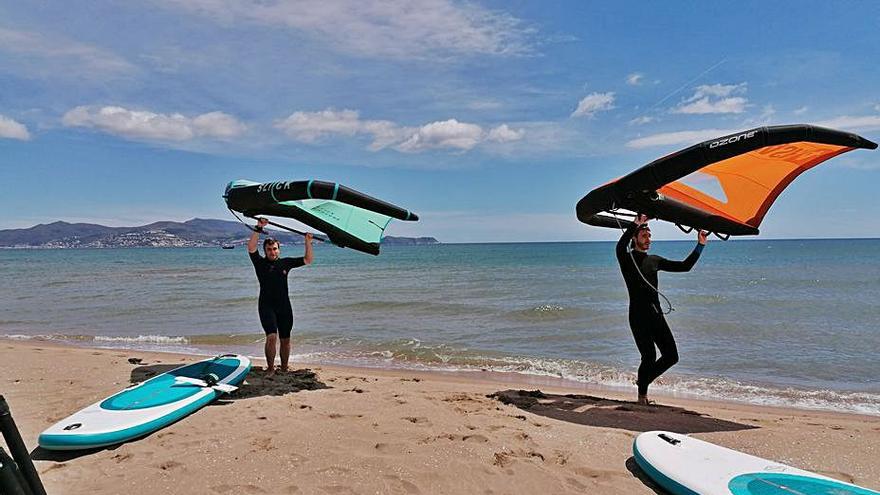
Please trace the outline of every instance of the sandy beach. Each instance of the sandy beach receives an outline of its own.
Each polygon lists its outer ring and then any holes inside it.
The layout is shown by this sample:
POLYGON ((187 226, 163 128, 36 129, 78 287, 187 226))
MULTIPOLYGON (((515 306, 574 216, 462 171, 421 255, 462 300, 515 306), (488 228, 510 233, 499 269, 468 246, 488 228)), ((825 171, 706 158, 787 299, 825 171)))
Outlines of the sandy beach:
MULTIPOLYGON (((49 494, 185 493, 327 493, 332 494, 401 493, 553 493, 638 494, 662 493, 636 466, 631 453, 632 440, 639 432, 660 429, 679 432, 870 488, 880 490, 880 417, 657 397, 662 406, 635 406, 626 393, 582 387, 568 388, 548 380, 530 380, 520 375, 434 373, 321 366, 301 367, 270 380, 262 377, 263 360, 257 360, 242 389, 174 424, 137 441, 87 452, 62 453, 34 450, 35 463, 49 494)), ((0 340, 0 392, 5 396, 28 447, 35 450, 37 434, 56 421, 127 386, 200 357, 126 350, 69 347, 47 342, 0 340)))

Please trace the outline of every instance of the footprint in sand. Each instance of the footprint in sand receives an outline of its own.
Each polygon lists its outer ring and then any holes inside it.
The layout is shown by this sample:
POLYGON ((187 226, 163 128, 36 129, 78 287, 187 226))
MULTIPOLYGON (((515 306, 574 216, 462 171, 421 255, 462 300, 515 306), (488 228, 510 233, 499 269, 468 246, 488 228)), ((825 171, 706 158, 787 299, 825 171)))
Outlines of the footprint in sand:
POLYGON ((423 417, 404 417, 400 419, 402 419, 410 422, 414 424, 418 424, 428 426, 432 425, 431 424, 427 418, 423 417))
POLYGON ((553 457, 557 465, 563 466, 567 464, 570 458, 571 454, 570 452, 556 450, 553 457))
POLYGON ((134 456, 130 453, 126 453, 122 454, 117 454, 112 457, 112 458, 116 463, 120 463, 125 462, 132 458, 134 456))
POLYGON ((251 442, 251 445, 257 449, 251 452, 255 452, 258 450, 269 451, 278 449, 272 445, 272 438, 268 437, 262 437, 258 438, 251 442))
POLYGON ((522 441, 526 441, 530 439, 531 437, 527 433, 523 432, 519 432, 514 435, 518 440, 522 441))
POLYGON ((516 459, 535 460, 545 461, 544 455, 539 452, 528 450, 517 450, 515 451, 508 451, 496 452, 494 455, 494 460, 493 464, 503 468, 508 466, 513 463, 516 459))
POLYGON ((185 466, 184 464, 176 461, 166 461, 157 466, 160 470, 167 471, 175 470, 184 468, 185 466))
POLYGON ((418 486, 411 482, 403 479, 395 475, 385 475, 384 477, 386 481, 386 493, 392 494, 413 495, 422 493, 418 486))

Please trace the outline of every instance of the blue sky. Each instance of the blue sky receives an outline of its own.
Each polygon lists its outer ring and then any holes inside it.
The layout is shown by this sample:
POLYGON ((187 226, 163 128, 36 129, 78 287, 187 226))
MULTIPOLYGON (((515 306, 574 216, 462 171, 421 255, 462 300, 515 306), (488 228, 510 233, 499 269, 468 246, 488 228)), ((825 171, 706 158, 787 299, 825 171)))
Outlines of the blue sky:
MULTIPOLYGON (((418 212, 423 220, 416 224, 392 223, 389 235, 432 235, 446 242, 612 239, 615 232, 583 226, 575 219, 574 204, 590 189, 668 153, 728 132, 762 125, 812 123, 847 130, 878 142, 880 133, 880 13, 868 3, 834 2, 477 2, 173 0, 123 2, 0 2, 0 203, 4 208, 0 228, 19 228, 61 219, 119 226, 199 217, 232 219, 220 198, 226 182, 241 178, 259 181, 318 179, 338 182, 418 212)), ((762 225, 763 237, 876 237, 880 226, 876 186, 880 177, 880 152, 857 150, 805 173, 779 198, 762 225)), ((682 238, 675 228, 657 227, 655 237, 682 238)))

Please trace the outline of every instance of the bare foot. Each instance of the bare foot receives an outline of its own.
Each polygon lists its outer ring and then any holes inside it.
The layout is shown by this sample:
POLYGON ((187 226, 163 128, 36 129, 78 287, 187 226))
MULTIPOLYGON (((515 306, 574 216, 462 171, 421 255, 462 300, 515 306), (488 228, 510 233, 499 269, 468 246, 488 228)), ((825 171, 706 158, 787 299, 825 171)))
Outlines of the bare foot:
POLYGON ((270 367, 267 367, 265 374, 265 377, 268 378, 272 378, 275 374, 275 370, 274 366, 270 367))
POLYGON ((654 404, 654 402, 649 400, 648 399, 646 395, 639 395, 637 400, 637 404, 642 405, 650 405, 654 404))

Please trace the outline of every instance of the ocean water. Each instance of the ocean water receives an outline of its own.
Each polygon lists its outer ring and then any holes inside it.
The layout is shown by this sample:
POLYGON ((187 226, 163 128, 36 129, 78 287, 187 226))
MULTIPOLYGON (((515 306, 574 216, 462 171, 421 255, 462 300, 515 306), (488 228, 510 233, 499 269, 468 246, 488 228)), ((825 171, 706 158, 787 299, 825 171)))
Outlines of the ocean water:
MULTIPOLYGON (((384 248, 379 258, 332 247, 318 247, 315 264, 291 272, 290 282, 295 318, 293 359, 300 362, 453 370, 488 370, 550 376, 591 384, 632 387, 639 358, 627 322, 627 297, 610 242, 576 243, 470 244, 384 248)), ((880 414, 880 240, 711 241, 693 271, 682 274, 660 273, 660 288, 676 309, 667 317, 678 344, 681 361, 652 390, 750 402, 880 414)), ((0 337, 57 340, 83 345, 206 353, 239 352, 261 357, 263 336, 256 313, 257 282, 245 250, 197 249, 0 250, 0 337)), ((683 259, 693 247, 692 241, 657 241, 650 251, 674 259, 683 259)), ((300 247, 283 248, 283 255, 300 256, 300 247)))

